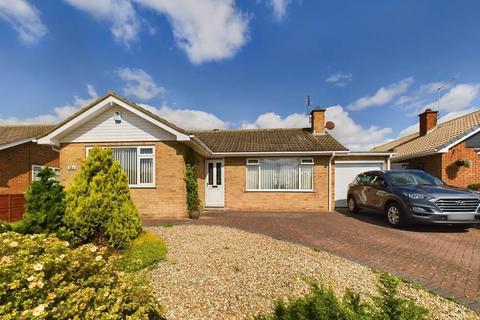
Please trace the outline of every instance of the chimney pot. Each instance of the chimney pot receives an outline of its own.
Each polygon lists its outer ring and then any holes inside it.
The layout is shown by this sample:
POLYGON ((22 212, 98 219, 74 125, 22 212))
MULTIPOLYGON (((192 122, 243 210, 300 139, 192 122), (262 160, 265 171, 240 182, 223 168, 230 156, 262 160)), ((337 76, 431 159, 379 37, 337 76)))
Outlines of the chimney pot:
POLYGON ((327 110, 318 107, 313 110, 312 110, 310 114, 311 118, 311 127, 312 133, 317 134, 323 134, 325 131, 325 111, 327 110))
POLYGON ((437 119, 438 111, 434 111, 430 108, 427 108, 424 112, 418 115, 419 117, 419 132, 421 136, 422 136, 426 135, 429 131, 435 128, 437 124, 437 119))

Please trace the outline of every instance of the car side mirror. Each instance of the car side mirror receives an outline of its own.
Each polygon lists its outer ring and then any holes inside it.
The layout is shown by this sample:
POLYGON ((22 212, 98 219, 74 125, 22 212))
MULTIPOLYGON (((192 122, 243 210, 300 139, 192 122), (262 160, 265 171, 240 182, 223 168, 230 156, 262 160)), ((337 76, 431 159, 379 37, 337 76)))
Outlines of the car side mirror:
POLYGON ((384 180, 379 186, 380 188, 385 189, 389 186, 387 184, 384 180))

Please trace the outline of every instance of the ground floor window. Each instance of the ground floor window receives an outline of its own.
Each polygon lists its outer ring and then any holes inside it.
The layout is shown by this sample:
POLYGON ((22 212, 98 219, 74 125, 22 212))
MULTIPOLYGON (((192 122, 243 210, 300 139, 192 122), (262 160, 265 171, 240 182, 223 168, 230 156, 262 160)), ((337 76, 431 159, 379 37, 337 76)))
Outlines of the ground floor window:
POLYGON ((313 191, 313 158, 259 158, 257 159, 247 159, 247 170, 246 187, 247 191, 313 191))
MULTIPOLYGON (((32 165, 32 181, 36 181, 39 180, 38 173, 43 169, 47 167, 48 166, 36 165, 32 165)), ((58 168, 52 167, 48 167, 50 168, 55 172, 57 181, 61 180, 60 179, 60 169, 58 168)))
MULTIPOLYGON (((155 167, 154 146, 123 146, 121 147, 108 147, 112 150, 114 159, 120 162, 122 168, 128 177, 129 185, 132 187, 155 187, 155 167)), ((91 148, 92 147, 87 147, 87 155, 91 148)))

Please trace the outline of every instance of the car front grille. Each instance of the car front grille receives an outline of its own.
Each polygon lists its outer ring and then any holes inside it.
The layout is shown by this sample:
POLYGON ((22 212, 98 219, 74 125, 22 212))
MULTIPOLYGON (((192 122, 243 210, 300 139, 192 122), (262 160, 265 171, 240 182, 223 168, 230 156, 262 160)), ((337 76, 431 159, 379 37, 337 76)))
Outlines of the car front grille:
POLYGON ((434 201, 437 206, 444 212, 467 212, 476 213, 480 204, 480 200, 474 199, 468 198, 470 199, 438 199, 434 201))

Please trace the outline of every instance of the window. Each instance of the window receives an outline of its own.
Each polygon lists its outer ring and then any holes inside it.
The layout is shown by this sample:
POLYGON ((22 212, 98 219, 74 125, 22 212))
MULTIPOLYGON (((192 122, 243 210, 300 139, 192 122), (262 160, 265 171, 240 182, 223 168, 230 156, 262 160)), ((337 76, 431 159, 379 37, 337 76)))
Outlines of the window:
POLYGON ((247 191, 263 190, 266 191, 313 191, 313 159, 283 158, 265 158, 261 159, 247 159, 247 172, 246 187, 247 191))
MULTIPOLYGON (((132 187, 155 187, 155 168, 154 147, 149 146, 147 147, 133 147, 129 146, 127 147, 111 147, 114 159, 120 162, 122 168, 128 177, 129 185, 132 187)), ((92 148, 88 146, 87 151, 87 155, 92 148)))
MULTIPOLYGON (((32 165, 32 181, 37 181, 38 179, 38 174, 41 170, 45 168, 47 166, 36 165, 32 165)), ((49 167, 55 172, 56 176, 56 180, 59 181, 60 179, 60 170, 59 168, 49 167)))

